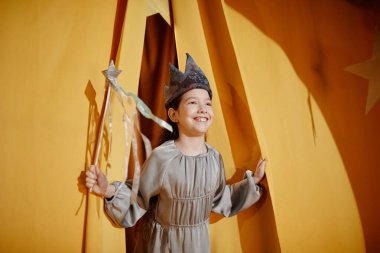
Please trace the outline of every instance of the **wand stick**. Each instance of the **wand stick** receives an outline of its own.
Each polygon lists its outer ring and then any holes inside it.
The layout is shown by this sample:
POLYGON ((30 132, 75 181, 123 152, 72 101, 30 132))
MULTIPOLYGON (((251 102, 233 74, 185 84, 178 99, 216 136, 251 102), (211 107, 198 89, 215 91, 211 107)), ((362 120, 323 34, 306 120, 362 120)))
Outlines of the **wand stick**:
MULTIPOLYGON (((96 147, 96 151, 93 162, 94 165, 97 166, 99 162, 100 151, 101 149, 103 137, 106 114, 107 114, 110 101, 110 97, 112 88, 111 85, 113 80, 116 80, 117 77, 121 72, 122 71, 115 68, 113 60, 111 60, 110 64, 107 70, 102 71, 102 72, 106 78, 107 85, 107 89, 106 94, 105 103, 103 103, 100 129, 98 131, 96 147)), ((92 186, 89 191, 92 192, 92 186)))
POLYGON ((96 152, 94 158, 93 163, 96 167, 98 165, 100 152, 102 144, 104 129, 105 121, 106 117, 105 117, 108 110, 108 108, 110 101, 110 97, 111 89, 110 85, 107 80, 108 85, 107 86, 107 92, 105 104, 103 106, 102 111, 102 115, 100 128, 98 131, 97 141, 96 146, 96 152))

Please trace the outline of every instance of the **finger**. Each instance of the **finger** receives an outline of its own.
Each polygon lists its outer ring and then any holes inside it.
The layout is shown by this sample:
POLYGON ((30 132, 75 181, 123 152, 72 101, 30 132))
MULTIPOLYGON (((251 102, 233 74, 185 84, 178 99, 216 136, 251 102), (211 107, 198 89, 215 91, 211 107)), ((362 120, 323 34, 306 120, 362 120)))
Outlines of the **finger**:
POLYGON ((94 173, 90 171, 86 171, 86 179, 88 177, 89 178, 96 179, 97 177, 94 173))
POLYGON ((266 163, 264 162, 260 164, 257 169, 260 171, 265 171, 266 165, 266 163))
POLYGON ((263 168, 263 164, 265 166, 266 161, 264 160, 259 159, 261 160, 257 163, 256 170, 259 170, 262 166, 263 168))
POLYGON ((93 185, 96 183, 96 180, 90 178, 86 178, 86 183, 89 183, 93 185))
POLYGON ((85 184, 87 188, 92 189, 94 185, 95 184, 87 183, 85 184))
POLYGON ((94 174, 92 173, 88 173, 87 175, 86 173, 86 179, 89 178, 96 180, 99 178, 94 174))

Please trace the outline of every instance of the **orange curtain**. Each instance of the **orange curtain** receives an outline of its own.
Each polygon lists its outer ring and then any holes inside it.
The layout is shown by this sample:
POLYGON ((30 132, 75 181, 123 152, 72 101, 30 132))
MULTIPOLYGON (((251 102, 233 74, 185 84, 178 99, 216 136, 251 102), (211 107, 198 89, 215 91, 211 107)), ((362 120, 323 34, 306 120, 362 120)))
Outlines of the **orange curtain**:
POLYGON ((224 7, 232 39, 251 107, 254 116, 254 124, 259 124, 261 133, 259 139, 265 149, 273 154, 269 181, 275 209, 276 222, 282 250, 291 251, 295 248, 306 249, 313 247, 315 251, 337 251, 358 252, 364 250, 363 239, 368 252, 379 252, 378 244, 380 219, 376 214, 380 204, 376 196, 379 189, 375 179, 379 176, 379 161, 376 154, 380 144, 379 132, 375 130, 379 127, 379 82, 370 76, 376 73, 371 66, 371 59, 378 59, 379 41, 375 27, 379 25, 379 6, 373 1, 344 1, 334 2, 328 1, 287 3, 279 1, 268 3, 253 0, 248 4, 244 1, 226 1, 224 7), (368 75, 359 76, 349 69, 368 61, 368 75), (293 230, 289 229, 289 221, 292 221, 293 230), (345 241, 346 249, 338 241, 345 241))

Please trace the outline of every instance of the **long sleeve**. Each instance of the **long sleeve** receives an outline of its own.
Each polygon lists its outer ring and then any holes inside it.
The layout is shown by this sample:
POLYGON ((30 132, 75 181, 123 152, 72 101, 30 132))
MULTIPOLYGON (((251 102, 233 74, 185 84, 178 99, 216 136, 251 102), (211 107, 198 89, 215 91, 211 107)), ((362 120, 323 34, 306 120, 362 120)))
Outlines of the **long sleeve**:
POLYGON ((261 187, 255 184, 252 171, 246 171, 245 175, 243 180, 234 184, 227 185, 225 175, 223 161, 220 155, 220 166, 218 187, 215 193, 215 198, 214 196, 212 211, 220 214, 226 217, 232 216, 245 209, 249 207, 259 200, 260 196, 261 198, 262 191, 261 187))
POLYGON ((136 202, 132 206, 130 199, 132 191, 132 187, 131 182, 124 183, 118 182, 111 183, 115 186, 116 190, 114 197, 110 200, 105 200, 105 211, 114 224, 121 227, 129 227, 134 226, 139 219, 144 215, 149 208, 149 203, 152 197, 157 196, 159 193, 161 188, 164 172, 161 159, 158 158, 154 151, 153 152, 143 165, 140 181, 140 186, 136 202))

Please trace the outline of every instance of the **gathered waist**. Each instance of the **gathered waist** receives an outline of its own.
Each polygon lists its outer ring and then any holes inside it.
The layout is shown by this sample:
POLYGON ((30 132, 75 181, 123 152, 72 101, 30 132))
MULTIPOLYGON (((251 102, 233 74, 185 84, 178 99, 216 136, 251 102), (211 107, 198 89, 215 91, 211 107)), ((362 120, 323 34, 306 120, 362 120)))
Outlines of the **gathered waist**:
POLYGON ((209 222, 209 217, 212 209, 213 193, 198 197, 182 198, 173 198, 161 199, 161 203, 156 207, 154 213, 154 217, 155 221, 165 227, 194 227, 201 226, 209 222))
POLYGON ((206 225, 207 227, 209 223, 209 219, 207 219, 201 222, 193 224, 164 224, 162 223, 158 220, 154 218, 153 221, 155 223, 161 227, 165 229, 172 229, 189 228, 193 228, 205 226, 206 225))

